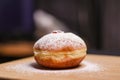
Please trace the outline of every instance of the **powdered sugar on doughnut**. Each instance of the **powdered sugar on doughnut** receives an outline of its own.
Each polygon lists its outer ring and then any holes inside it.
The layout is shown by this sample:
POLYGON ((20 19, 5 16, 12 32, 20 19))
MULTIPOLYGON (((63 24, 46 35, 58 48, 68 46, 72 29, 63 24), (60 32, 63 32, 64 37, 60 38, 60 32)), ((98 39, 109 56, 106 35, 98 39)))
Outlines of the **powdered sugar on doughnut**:
POLYGON ((68 33, 60 32, 56 33, 58 32, 54 32, 49 34, 48 34, 44 36, 37 41, 34 46, 34 48, 38 48, 44 50, 60 50, 64 48, 65 47, 75 49, 77 49, 75 48, 79 49, 83 47, 86 47, 86 45, 84 41, 78 36, 72 33, 68 33))

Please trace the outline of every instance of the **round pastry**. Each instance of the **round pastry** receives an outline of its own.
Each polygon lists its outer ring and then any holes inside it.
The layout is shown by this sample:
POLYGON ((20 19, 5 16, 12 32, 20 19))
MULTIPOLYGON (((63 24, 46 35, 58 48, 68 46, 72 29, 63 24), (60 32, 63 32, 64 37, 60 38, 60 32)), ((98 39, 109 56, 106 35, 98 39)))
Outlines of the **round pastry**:
POLYGON ((43 66, 50 68, 68 68, 78 66, 83 59, 85 58, 86 54, 87 47, 86 46, 85 42, 81 38, 76 35, 72 33, 65 33, 62 31, 61 31, 57 30, 59 31, 54 31, 51 33, 46 35, 41 38, 35 43, 33 48, 34 52, 34 57, 37 63, 43 66))

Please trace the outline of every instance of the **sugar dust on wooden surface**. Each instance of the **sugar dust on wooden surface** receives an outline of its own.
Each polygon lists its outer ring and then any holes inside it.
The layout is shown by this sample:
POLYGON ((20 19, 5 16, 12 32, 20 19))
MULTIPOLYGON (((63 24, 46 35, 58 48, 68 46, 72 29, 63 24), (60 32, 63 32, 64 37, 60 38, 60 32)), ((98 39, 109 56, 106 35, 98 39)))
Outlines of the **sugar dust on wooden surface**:
POLYGON ((99 55, 90 55, 88 54, 87 56, 78 67, 66 69, 56 70, 48 69, 41 66, 36 63, 33 57, 22 59, 6 63, 1 64, 0 67, 0 77, 5 78, 7 78, 13 80, 12 78, 16 79, 29 80, 61 80, 93 80, 119 80, 120 78, 120 67, 119 69, 120 63, 120 57, 118 56, 99 55))
POLYGON ((95 63, 88 61, 83 61, 78 67, 66 69, 48 69, 41 66, 36 63, 37 62, 32 61, 31 62, 23 63, 18 63, 20 64, 6 66, 6 69, 14 71, 18 73, 20 73, 25 74, 23 73, 27 74, 26 73, 28 74, 37 73, 45 74, 44 73, 46 74, 47 73, 51 74, 50 73, 54 74, 52 73, 60 73, 64 74, 69 73, 74 73, 72 72, 76 73, 79 72, 80 73, 91 72, 95 72, 102 71, 103 70, 102 66, 99 65, 95 63))

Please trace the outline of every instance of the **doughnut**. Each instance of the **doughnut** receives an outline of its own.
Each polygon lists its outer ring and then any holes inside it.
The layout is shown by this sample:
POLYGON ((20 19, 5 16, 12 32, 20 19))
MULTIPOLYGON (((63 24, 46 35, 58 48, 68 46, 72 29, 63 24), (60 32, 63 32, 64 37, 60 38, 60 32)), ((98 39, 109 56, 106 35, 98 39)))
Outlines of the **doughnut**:
POLYGON ((86 55, 87 47, 83 39, 80 37, 74 34, 75 33, 67 32, 65 34, 65 32, 58 30, 52 32, 48 34, 47 34, 42 37, 37 41, 35 43, 33 47, 34 57, 37 63, 45 67, 50 68, 69 68, 78 66, 83 59, 84 59, 86 55))

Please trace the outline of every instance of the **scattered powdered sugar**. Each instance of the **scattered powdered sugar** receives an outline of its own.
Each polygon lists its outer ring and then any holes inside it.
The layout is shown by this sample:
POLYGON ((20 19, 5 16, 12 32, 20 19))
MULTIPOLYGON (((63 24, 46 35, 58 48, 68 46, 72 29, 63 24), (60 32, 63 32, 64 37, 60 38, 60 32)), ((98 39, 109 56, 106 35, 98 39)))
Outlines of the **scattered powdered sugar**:
POLYGON ((88 61, 84 61, 80 64, 82 65, 75 68, 67 69, 54 70, 52 69, 47 69, 36 64, 34 63, 36 62, 22 63, 24 64, 11 65, 7 66, 6 69, 14 71, 20 73, 26 73, 24 74, 28 73, 26 74, 37 73, 43 73, 41 74, 46 73, 44 74, 49 73, 63 73, 78 72, 93 72, 102 71, 102 67, 99 65, 88 61))
POLYGON ((68 33, 60 32, 56 33, 58 32, 55 32, 48 34, 44 36, 37 41, 34 46, 34 48, 39 48, 45 50, 53 50, 60 49, 60 50, 65 46, 72 47, 73 49, 76 48, 82 47, 86 47, 86 45, 82 38, 81 38, 78 36, 72 33, 68 33))
POLYGON ((83 61, 83 62, 85 66, 83 68, 82 67, 80 71, 87 72, 95 72, 100 70, 101 69, 99 65, 91 62, 85 61, 83 61))

